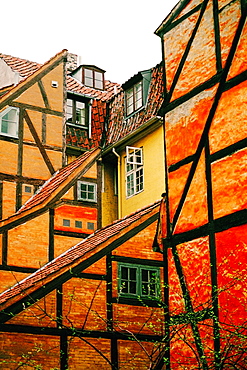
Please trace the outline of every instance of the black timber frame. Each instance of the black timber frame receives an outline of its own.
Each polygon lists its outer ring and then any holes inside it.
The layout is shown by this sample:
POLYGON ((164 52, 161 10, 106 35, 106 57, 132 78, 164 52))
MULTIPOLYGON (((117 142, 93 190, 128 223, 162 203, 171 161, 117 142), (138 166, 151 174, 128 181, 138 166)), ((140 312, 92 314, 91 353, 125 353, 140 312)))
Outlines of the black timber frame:
MULTIPOLYGON (((133 336, 114 331, 113 328, 113 304, 116 303, 112 296, 112 260, 119 261, 127 259, 123 256, 114 256, 110 253, 116 248, 156 221, 159 217, 159 213, 155 213, 135 228, 131 229, 123 235, 119 237, 110 244, 84 261, 43 286, 7 308, 8 309, 0 311, 0 331, 4 332, 25 333, 29 333, 39 335, 48 335, 60 337, 60 370, 66 370, 68 365, 68 336, 75 336, 89 338, 105 338, 110 340, 111 344, 111 361, 112 369, 118 369, 118 340, 133 340, 133 336), (62 327, 62 307, 63 303, 62 294, 63 284, 72 278, 83 278, 97 280, 106 280, 106 286, 107 320, 107 331, 89 331, 81 329, 67 328, 62 327), (54 290, 56 291, 57 321, 57 327, 53 328, 47 327, 26 326, 9 324, 8 320, 22 311, 27 307, 33 304, 54 290), (106 255, 106 275, 82 273, 85 269, 106 255)), ((163 335, 151 335, 135 334, 137 340, 150 342, 157 341, 162 341, 163 335)), ((154 260, 145 260, 133 257, 133 261, 148 265, 152 264, 162 267, 162 262, 154 260)), ((128 304, 136 304, 136 301, 126 302, 128 304)))
MULTIPOLYGON (((189 319, 189 315, 194 314, 191 306, 189 292, 186 286, 186 281, 176 248, 176 245, 186 241, 192 240, 200 236, 208 236, 210 257, 212 286, 212 296, 213 308, 204 315, 202 311, 198 321, 212 317, 214 324, 214 335, 215 369, 219 369, 221 360, 218 315, 219 308, 218 303, 217 267, 215 243, 215 233, 246 223, 247 210, 238 211, 215 220, 213 215, 211 165, 215 161, 247 147, 247 139, 242 140, 211 155, 209 148, 208 133, 222 94, 233 87, 247 80, 247 70, 227 82, 227 78, 243 29, 247 14, 247 7, 245 2, 241 0, 241 15, 224 68, 222 68, 220 35, 219 22, 219 14, 225 7, 218 9, 218 0, 213 0, 213 18, 215 34, 216 75, 190 91, 181 97, 171 102, 172 95, 184 66, 185 62, 209 1, 204 0, 196 7, 180 18, 176 19, 179 13, 188 5, 189 1, 181 1, 180 5, 171 15, 169 21, 157 32, 162 39, 163 62, 165 59, 163 41, 164 34, 171 30, 184 20, 197 12, 198 16, 197 21, 174 77, 170 90, 167 91, 165 74, 166 66, 164 62, 164 80, 166 95, 160 113, 166 120, 164 115, 201 92, 218 84, 213 103, 207 118, 204 129, 195 154, 188 157, 168 167, 167 163, 166 144, 164 139, 165 151, 166 187, 168 195, 166 204, 167 216, 167 238, 163 239, 164 247, 164 268, 168 267, 167 248, 171 248, 184 299, 186 309, 188 314, 175 320, 179 323, 190 322, 194 336, 194 339, 201 365, 203 370, 208 369, 208 365, 202 349, 200 337, 195 322, 189 319), (203 149, 205 150, 208 215, 208 224, 180 234, 173 234, 187 196, 192 181, 203 149), (169 173, 175 171, 182 166, 191 162, 191 168, 178 206, 172 221, 169 216, 169 192, 168 179, 169 173)), ((167 370, 170 370, 169 331, 169 325, 174 325, 174 317, 169 317, 169 286, 165 292, 165 323, 167 342, 167 347, 164 352, 164 356, 156 366, 154 370, 160 370, 165 363, 167 370)), ((233 0, 231 4, 237 0, 233 0)))

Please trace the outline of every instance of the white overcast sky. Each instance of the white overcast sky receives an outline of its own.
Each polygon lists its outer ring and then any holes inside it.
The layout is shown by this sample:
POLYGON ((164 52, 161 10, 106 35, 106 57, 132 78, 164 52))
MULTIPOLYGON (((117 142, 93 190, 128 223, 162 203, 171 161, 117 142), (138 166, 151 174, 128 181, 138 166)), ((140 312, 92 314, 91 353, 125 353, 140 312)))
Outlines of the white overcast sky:
POLYGON ((106 78, 114 82, 122 83, 138 72, 154 66, 161 61, 161 40, 154 32, 178 2, 178 0, 69 0, 65 1, 59 0, 3 0, 0 6, 1 14, 1 25, 0 52, 33 61, 43 63, 63 49, 67 49, 71 52, 81 56, 82 64, 92 64, 106 70, 106 78))

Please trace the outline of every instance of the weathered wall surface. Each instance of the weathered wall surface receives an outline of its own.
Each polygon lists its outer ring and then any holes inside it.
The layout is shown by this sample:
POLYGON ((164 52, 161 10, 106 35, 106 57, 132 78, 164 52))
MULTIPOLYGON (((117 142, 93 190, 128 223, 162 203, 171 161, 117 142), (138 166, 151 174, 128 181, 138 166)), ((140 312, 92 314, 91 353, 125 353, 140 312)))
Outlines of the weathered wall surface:
POLYGON ((172 340, 170 359, 173 369, 182 368, 183 358, 187 357, 189 369, 198 364, 219 368, 221 354, 226 352, 226 330, 231 320, 232 324, 230 331, 237 344, 226 356, 235 356, 241 352, 241 365, 246 362, 246 357, 242 354, 243 343, 239 343, 236 325, 243 325, 246 314, 246 260, 247 262, 245 217, 246 211, 246 153, 247 149, 246 128, 246 105, 247 101, 246 88, 246 6, 239 1, 189 1, 179 13, 178 7, 159 31, 164 43, 165 70, 167 95, 164 103, 168 194, 167 202, 168 220, 165 244, 168 248, 167 257, 169 272, 170 295, 169 300, 171 316, 180 315, 181 319, 180 325, 170 328, 170 333, 177 328, 178 332, 172 340), (179 331, 187 339, 179 343, 179 331), (198 353, 198 360, 193 353, 193 350, 198 353))

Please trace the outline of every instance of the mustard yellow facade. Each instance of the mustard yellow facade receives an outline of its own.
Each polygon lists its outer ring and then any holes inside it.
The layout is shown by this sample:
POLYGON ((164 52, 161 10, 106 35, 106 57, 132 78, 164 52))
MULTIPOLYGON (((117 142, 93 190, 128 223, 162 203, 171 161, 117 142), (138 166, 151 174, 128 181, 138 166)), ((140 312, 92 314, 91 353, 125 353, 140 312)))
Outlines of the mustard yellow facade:
POLYGON ((64 78, 65 52, 61 52, 45 64, 36 70, 33 74, 22 81, 16 86, 11 87, 8 92, 1 96, 0 101, 0 121, 1 125, 0 132, 0 175, 2 199, 1 208, 1 218, 4 219, 10 216, 17 210, 33 195, 37 188, 43 184, 52 174, 62 167, 64 160, 64 148, 65 144, 64 135, 64 105, 65 87, 64 78))
POLYGON ((123 150, 120 154, 121 159, 119 172, 120 174, 120 188, 119 192, 120 196, 119 203, 119 218, 123 217, 143 207, 148 204, 150 204, 161 198, 161 195, 165 190, 164 154, 163 133, 163 127, 159 127, 154 131, 146 136, 132 143, 131 142, 131 147, 142 148, 143 152, 143 190, 131 196, 127 196, 126 186, 127 188, 126 179, 126 150, 123 150))
MULTIPOLYGON (((103 165, 102 178, 103 178, 102 195, 102 225, 104 226, 118 218, 121 218, 141 208, 158 200, 165 191, 164 151, 163 136, 163 127, 160 123, 160 125, 146 134, 139 132, 136 136, 119 143, 111 149, 111 161, 105 161, 103 165), (142 182, 141 189, 133 194, 129 195, 127 188, 128 176, 126 164, 126 159, 127 155, 126 150, 127 147, 141 149, 143 163, 142 182)), ((134 186, 136 186, 136 179, 134 179, 134 186)))

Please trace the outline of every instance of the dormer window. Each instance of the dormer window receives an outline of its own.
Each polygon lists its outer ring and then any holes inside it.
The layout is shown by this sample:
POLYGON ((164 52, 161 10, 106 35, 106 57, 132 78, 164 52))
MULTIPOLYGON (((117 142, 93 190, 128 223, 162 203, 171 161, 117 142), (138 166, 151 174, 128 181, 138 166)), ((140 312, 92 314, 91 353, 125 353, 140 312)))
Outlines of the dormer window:
POLYGON ((125 92, 126 102, 126 115, 129 115, 140 108, 143 104, 143 100, 142 95, 143 97, 142 81, 141 81, 137 83, 132 87, 125 92))
POLYGON ((126 82, 122 86, 125 93, 125 114, 126 118, 133 114, 137 112, 145 106, 147 99, 151 77, 151 70, 146 70, 139 73, 131 78, 126 82))
POLYGON ((95 70, 88 69, 84 69, 84 84, 87 86, 102 90, 103 90, 104 84, 103 73, 95 71, 95 70))
POLYGON ((67 124, 75 125, 85 129, 88 129, 90 125, 90 100, 78 95, 78 96, 74 94, 68 94, 66 108, 66 120, 67 124))
POLYGON ((80 65, 78 68, 71 73, 71 76, 78 80, 81 83, 88 87, 100 90, 104 90, 105 86, 104 85, 104 75, 105 71, 93 65, 80 65))

